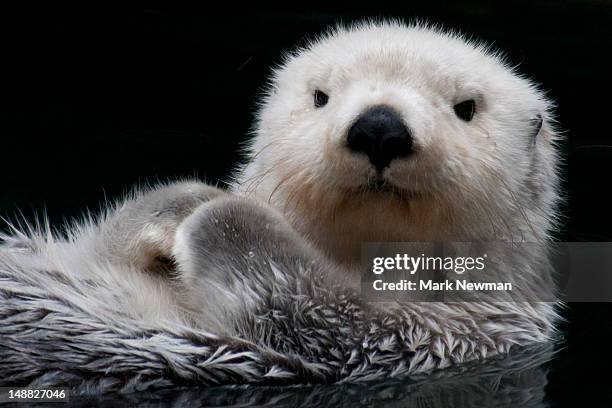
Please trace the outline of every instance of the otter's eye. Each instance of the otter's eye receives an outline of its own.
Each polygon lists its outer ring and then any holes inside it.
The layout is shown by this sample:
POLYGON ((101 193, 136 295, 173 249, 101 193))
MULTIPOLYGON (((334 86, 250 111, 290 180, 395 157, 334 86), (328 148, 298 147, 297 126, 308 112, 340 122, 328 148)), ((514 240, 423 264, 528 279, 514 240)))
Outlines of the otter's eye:
POLYGON ((319 90, 315 90, 314 95, 314 106, 318 108, 323 106, 326 105, 329 99, 329 96, 323 92, 319 90))
POLYGON ((471 121, 474 115, 475 111, 475 101, 471 99, 457 104, 454 106, 454 110, 457 116, 461 119, 467 122, 471 121))

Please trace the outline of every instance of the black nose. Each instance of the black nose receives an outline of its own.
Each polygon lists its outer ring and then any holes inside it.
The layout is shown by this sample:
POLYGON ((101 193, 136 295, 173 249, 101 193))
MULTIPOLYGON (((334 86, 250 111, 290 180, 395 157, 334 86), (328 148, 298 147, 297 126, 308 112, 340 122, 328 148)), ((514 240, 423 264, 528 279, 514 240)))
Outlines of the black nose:
POLYGON ((397 113, 387 106, 379 105, 381 106, 375 106, 362 113, 349 130, 347 140, 349 148, 356 152, 364 153, 368 156, 371 163, 380 171, 389 165, 392 160, 400 157, 404 157, 410 154, 412 150, 412 139, 408 130, 397 113))

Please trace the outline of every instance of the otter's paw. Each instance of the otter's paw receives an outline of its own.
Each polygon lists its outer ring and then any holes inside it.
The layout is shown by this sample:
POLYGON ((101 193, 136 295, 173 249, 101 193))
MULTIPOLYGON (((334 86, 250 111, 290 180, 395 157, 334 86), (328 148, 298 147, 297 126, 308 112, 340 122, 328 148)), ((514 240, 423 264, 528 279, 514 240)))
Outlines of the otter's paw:
POLYGON ((308 262, 317 256, 303 238, 298 235, 279 212, 258 202, 235 196, 226 196, 202 205, 187 218, 178 229, 174 251, 182 277, 188 287, 200 279, 212 280, 232 286, 235 282, 244 281, 250 275, 259 275, 270 272, 270 262, 289 268, 297 262, 308 262))
POLYGON ((199 182, 180 182, 161 187, 138 195, 134 198, 126 201, 101 227, 102 242, 105 250, 103 254, 118 262, 127 263, 145 271, 160 272, 167 272, 174 268, 174 262, 172 251, 176 231, 180 223, 202 204, 210 200, 228 194, 221 190, 199 182))

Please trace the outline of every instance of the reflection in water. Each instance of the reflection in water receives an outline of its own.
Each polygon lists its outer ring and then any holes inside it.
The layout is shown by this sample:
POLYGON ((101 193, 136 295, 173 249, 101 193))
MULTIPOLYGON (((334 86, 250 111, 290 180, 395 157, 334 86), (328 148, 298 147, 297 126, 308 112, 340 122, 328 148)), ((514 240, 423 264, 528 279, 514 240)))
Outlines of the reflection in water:
POLYGON ((272 407, 287 406, 344 407, 367 406, 436 408, 441 407, 544 407, 547 370, 545 363, 553 357, 553 346, 549 344, 516 351, 506 356, 477 363, 464 365, 421 377, 372 383, 273 387, 255 386, 189 387, 148 393, 83 400, 72 399, 72 406, 86 406, 96 403, 112 404, 112 406, 132 406, 140 404, 151 406, 231 406, 235 407, 258 406, 272 407))

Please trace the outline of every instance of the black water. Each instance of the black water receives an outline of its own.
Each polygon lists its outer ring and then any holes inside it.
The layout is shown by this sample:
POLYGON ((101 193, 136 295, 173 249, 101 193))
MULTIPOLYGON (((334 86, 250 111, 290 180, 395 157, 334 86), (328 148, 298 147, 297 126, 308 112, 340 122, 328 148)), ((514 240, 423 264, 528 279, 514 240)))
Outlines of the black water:
MULTIPOLYGON (((553 0, 500 2, 431 0, 424 2, 406 1, 396 4, 380 1, 320 6, 307 1, 292 8, 269 6, 246 9, 236 3, 224 10, 202 3, 198 8, 139 7, 110 9, 57 7, 4 10, 0 14, 0 134, 2 161, 0 184, 0 216, 12 216, 19 208, 27 218, 45 209, 53 223, 81 213, 84 207, 95 208, 106 198, 116 196, 138 181, 197 174, 211 181, 224 179, 239 158, 237 151, 252 121, 252 114, 269 66, 280 61, 280 53, 332 22, 368 16, 419 17, 461 29, 506 50, 508 58, 521 71, 537 79, 557 103, 559 122, 568 139, 562 146, 566 164, 563 170, 567 205, 563 208, 564 228, 558 239, 569 241, 612 241, 612 219, 609 196, 612 156, 609 96, 612 90, 612 0, 553 0)), ((106 400, 108 404, 130 406, 136 402, 215 405, 284 405, 460 407, 469 406, 612 406, 612 306, 608 304, 572 304, 563 312, 568 321, 562 327, 563 338, 556 351, 536 350, 471 368, 468 372, 445 377, 361 386, 326 386, 273 389, 251 388, 189 389, 106 400)))

